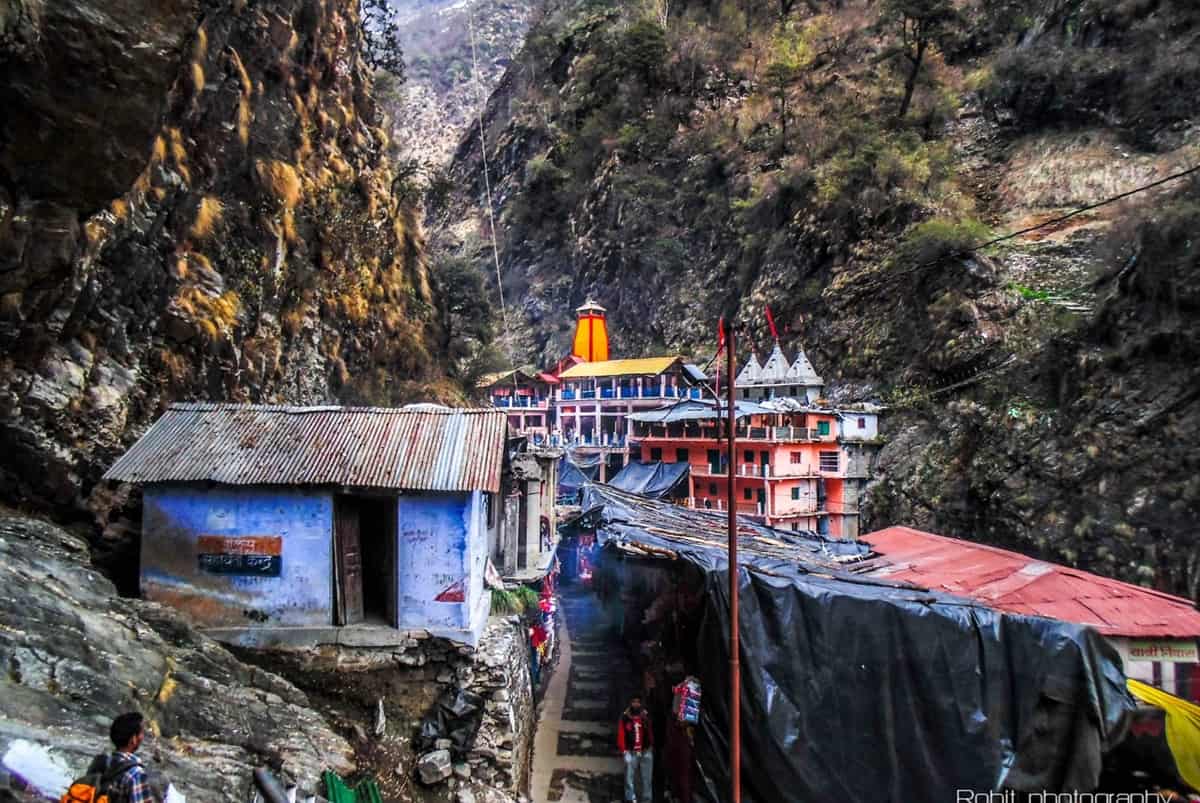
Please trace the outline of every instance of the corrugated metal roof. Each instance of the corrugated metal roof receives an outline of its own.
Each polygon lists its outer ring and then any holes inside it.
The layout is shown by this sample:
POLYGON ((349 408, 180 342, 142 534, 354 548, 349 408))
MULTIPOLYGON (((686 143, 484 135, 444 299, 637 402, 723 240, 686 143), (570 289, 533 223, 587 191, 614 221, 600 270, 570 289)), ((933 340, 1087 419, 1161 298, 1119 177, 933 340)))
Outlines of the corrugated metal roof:
POLYGON ((507 416, 498 410, 440 408, 426 405, 416 408, 289 407, 285 406, 191 403, 174 405, 105 473, 104 479, 141 483, 174 482, 210 482, 235 485, 310 485, 438 491, 499 491, 507 431, 507 416))
POLYGON ((863 565, 864 573, 881 579, 896 580, 975 599, 997 609, 1018 614, 1035 615, 1088 625, 1105 635, 1141 638, 1200 638, 1200 614, 1189 600, 990 546, 928 533, 905 527, 892 527, 861 536, 880 556, 863 565))
POLYGON ((572 379, 632 375, 659 375, 681 360, 678 356, 666 356, 634 359, 624 359, 589 362, 582 362, 567 369, 560 374, 560 379, 572 379))

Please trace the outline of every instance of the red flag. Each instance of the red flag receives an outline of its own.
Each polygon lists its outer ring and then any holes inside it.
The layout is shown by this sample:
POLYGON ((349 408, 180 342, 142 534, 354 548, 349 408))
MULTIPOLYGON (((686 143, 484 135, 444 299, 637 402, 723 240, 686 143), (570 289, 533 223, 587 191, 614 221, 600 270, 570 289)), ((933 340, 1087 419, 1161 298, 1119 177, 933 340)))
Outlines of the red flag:
POLYGON ((773 339, 778 341, 779 337, 773 316, 769 306, 765 306, 765 310, 766 316, 773 339))
POLYGON ((718 325, 717 354, 719 355, 724 348, 725 338, 724 320, 721 316, 718 325))

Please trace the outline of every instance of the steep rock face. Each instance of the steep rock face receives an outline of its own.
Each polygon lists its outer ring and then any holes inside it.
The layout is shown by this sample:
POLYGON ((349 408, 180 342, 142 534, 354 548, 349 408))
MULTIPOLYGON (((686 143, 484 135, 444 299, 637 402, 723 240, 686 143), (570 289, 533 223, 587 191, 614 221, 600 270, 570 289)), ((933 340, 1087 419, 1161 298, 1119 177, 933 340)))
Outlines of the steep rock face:
MULTIPOLYGON (((712 353, 717 316, 734 314, 745 346, 768 347, 763 307, 771 305, 787 348, 805 345, 839 401, 872 398, 890 404, 882 479, 865 512, 869 527, 905 522, 1000 543, 1183 593, 1194 593, 1200 581, 1193 516, 1199 499, 1186 477, 1198 435, 1190 292, 1194 248, 1179 234, 1197 199, 1196 185, 1179 181, 1025 234, 979 253, 972 247, 1007 231, 1022 230, 1197 164, 1200 16, 1194 4, 1008 0, 960 3, 913 74, 894 3, 717 4, 698 1, 642 6, 563 2, 545 15, 488 103, 485 142, 497 210, 503 275, 519 360, 549 363, 567 348, 573 309, 589 295, 608 307, 615 353, 628 356, 677 351, 705 358, 712 353)), ((434 214, 439 236, 457 244, 489 274, 479 135, 471 131, 450 168, 460 192, 434 214)))
POLYGON ((62 203, 89 215, 125 192, 142 170, 184 48, 191 35, 199 4, 193 0, 121 0, 101 5, 55 0, 9 0, 0 19, 1 60, 6 70, 0 98, 6 113, 0 124, 0 166, 10 187, 15 183, 21 195, 62 203), (66 76, 95 76, 101 80, 62 80, 66 76))
MULTIPOLYGON (((869 525, 900 521, 990 541, 1200 598, 1200 551, 1195 522, 1200 510, 1200 458, 1195 447, 1200 440, 1200 268, 1191 236, 1200 222, 1200 211, 1194 201, 1164 205, 1154 217, 1110 236, 1125 245, 1112 271, 1097 282, 1097 311, 1076 328, 1000 372, 982 378, 969 396, 935 406, 922 401, 896 413, 892 438, 880 456, 881 480, 873 490, 869 525)), ((1056 307, 1045 301, 1035 305, 1023 324, 1034 330, 1056 307)))
POLYGON ((390 6, 396 11, 406 65, 406 82, 394 95, 379 98, 395 120, 395 136, 401 155, 435 168, 447 164, 466 128, 476 122, 481 102, 490 94, 522 45, 537 3, 531 0, 391 0, 390 6), (471 25, 474 29, 475 51, 472 55, 471 25), (479 75, 473 74, 477 62, 479 75))
POLYGON ((200 0, 158 3, 12 2, 0 17, 6 47, 0 93, 5 109, 0 187, 0 446, 7 453, 0 480, 3 496, 55 507, 59 514, 84 507, 91 485, 116 453, 171 400, 184 398, 256 401, 383 403, 448 394, 428 346, 431 292, 425 273, 422 237, 411 208, 393 199, 386 143, 358 49, 357 4, 348 0, 200 0))
POLYGON ((317 790, 320 772, 328 766, 344 772, 352 767, 350 746, 309 705, 304 693, 277 675, 241 663, 221 646, 196 632, 177 613, 156 604, 118 598, 114 586, 87 564, 88 544, 58 528, 29 518, 0 515, 0 611, 7 625, 0 629, 0 657, 6 670, 0 678, 0 755, 6 755, 18 740, 49 748, 53 759, 68 779, 84 770, 93 755, 110 750, 106 728, 115 714, 136 709, 148 717, 152 736, 143 750, 149 765, 176 785, 190 800, 242 802, 253 767, 278 762, 309 790, 317 790))

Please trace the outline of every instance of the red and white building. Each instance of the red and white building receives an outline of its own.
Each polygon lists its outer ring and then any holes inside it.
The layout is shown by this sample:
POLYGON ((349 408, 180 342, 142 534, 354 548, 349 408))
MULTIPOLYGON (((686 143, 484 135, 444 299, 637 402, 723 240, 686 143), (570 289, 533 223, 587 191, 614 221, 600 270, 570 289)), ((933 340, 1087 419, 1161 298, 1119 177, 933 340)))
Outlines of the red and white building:
MULTIPOLYGON (((760 404, 746 401, 735 405, 737 458, 733 467, 737 512, 777 528, 814 531, 834 537, 853 538, 859 534, 860 498, 870 473, 874 439, 844 437, 844 431, 859 432, 858 418, 872 421, 863 431, 877 432, 876 413, 810 407, 790 399, 760 404)), ((701 400, 692 400, 631 416, 642 462, 690 463, 688 503, 691 507, 727 510, 727 442, 724 404, 701 400)))

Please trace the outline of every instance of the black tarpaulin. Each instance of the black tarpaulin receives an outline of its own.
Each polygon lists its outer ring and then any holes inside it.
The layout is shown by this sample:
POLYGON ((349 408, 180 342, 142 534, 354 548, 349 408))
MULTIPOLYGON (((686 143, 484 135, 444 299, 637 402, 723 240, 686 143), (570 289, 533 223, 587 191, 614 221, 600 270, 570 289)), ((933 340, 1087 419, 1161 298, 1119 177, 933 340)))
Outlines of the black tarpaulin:
MULTIPOLYGON (((742 520, 739 533, 739 574, 743 800, 758 801, 937 803, 956 800, 957 790, 1084 791, 1096 788, 1103 754, 1121 739, 1132 707, 1116 650, 1089 628, 1053 620, 1007 615, 968 600, 866 577, 877 559, 862 542, 832 541, 813 534, 777 531, 742 520)), ((638 557, 678 559, 697 567, 705 577, 704 613, 698 632, 702 665, 694 668, 706 689, 696 750, 709 800, 728 800, 728 570, 724 517, 631 496, 603 485, 585 486, 584 507, 606 549, 638 557)))
POLYGON ((629 493, 656 498, 674 496, 676 491, 683 485, 686 496, 686 481, 689 474, 689 462, 666 463, 660 462, 650 463, 629 463, 608 482, 612 486, 629 493))

